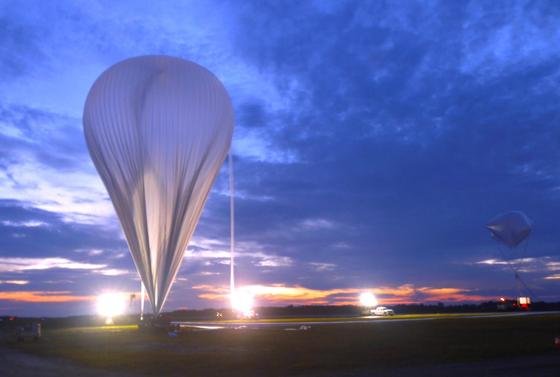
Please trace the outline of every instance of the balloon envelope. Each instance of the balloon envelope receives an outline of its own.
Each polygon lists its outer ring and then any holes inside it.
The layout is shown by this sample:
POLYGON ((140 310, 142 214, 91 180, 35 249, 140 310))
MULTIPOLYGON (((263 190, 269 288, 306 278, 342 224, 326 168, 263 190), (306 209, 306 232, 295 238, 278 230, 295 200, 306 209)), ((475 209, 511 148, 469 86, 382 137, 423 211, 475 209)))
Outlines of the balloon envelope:
POLYGON ((506 245, 512 248, 518 245, 529 236, 532 230, 532 220, 527 217, 522 211, 512 211, 497 216, 490 221, 486 226, 490 231, 493 237, 497 239, 506 245))
POLYGON ((91 157, 106 187, 122 226, 135 264, 149 296, 154 314, 160 313, 182 261, 186 247, 194 231, 210 189, 228 152, 232 137, 234 120, 231 101, 224 87, 214 75, 199 65, 182 59, 164 56, 143 56, 125 60, 110 67, 95 81, 87 97, 83 117, 85 137, 91 157))

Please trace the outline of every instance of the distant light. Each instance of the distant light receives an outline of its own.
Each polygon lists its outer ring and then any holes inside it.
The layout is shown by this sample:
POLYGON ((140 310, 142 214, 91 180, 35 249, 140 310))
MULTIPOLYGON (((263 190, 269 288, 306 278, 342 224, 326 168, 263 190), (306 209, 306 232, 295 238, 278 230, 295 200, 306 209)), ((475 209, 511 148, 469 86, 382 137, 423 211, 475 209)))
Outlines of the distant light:
POLYGON ((531 301, 530 297, 518 297, 518 303, 521 305, 528 305, 532 302, 531 301))
POLYGON ((361 306, 365 307, 370 308, 374 307, 378 305, 378 301, 376 297, 370 292, 362 292, 360 296, 360 302, 361 306))
POLYGON ((105 324, 113 324, 113 318, 124 313, 126 308, 126 304, 128 297, 127 295, 119 293, 112 292, 110 293, 105 293, 98 296, 97 299, 96 306, 98 314, 106 319, 105 324))
POLYGON ((241 289, 237 289, 232 293, 231 297, 231 301, 232 309, 239 315, 245 318, 251 318, 255 316, 255 313, 253 309, 254 301, 254 294, 247 290, 241 289))

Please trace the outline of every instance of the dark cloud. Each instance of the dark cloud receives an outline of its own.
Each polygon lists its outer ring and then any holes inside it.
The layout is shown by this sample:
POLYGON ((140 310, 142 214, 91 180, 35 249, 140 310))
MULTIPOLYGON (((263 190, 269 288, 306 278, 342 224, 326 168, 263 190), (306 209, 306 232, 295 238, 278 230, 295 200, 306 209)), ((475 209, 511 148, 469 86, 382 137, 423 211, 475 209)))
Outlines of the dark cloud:
POLYGON ((3 80, 12 79, 27 73, 34 62, 34 58, 40 58, 41 56, 38 41, 40 34, 38 30, 26 27, 27 25, 21 24, 18 18, 19 12, 14 11, 15 2, 5 2, 0 8, 0 76, 3 80))
MULTIPOLYGON (((79 29, 72 18, 87 26, 68 42, 73 46, 86 34, 91 49, 64 51, 76 61, 98 54, 104 66, 124 54, 163 53, 198 56, 221 71, 236 104, 237 129, 236 182, 237 233, 240 252, 239 277, 249 283, 302 285, 320 289, 374 285, 462 287, 487 295, 512 292, 512 278, 503 265, 476 264, 480 260, 499 257, 496 246, 483 228, 486 221, 497 213, 511 209, 523 210, 536 221, 529 252, 532 257, 559 257, 557 225, 560 220, 558 199, 560 151, 558 69, 560 29, 556 22, 560 7, 553 2, 415 2, 401 3, 356 1, 330 3, 259 1, 236 6, 233 13, 217 11, 229 31, 227 40, 208 38, 202 29, 187 35, 165 31, 174 22, 162 16, 157 24, 139 9, 119 27, 110 14, 95 20, 96 12, 65 10, 62 27, 79 29), (236 86, 243 81, 252 82, 248 94, 236 86), (252 74, 268 82, 252 81, 252 74), (197 32, 204 36, 197 45, 197 32)), ((49 226, 17 229, 13 224, 1 226, 0 256, 36 256, 57 255, 89 263, 104 263, 113 268, 132 269, 130 258, 110 258, 127 248, 117 230, 103 231, 105 225, 68 221, 63 214, 34 209, 27 200, 3 202, 1 219, 14 222, 41 221, 49 226), (99 256, 74 250, 107 249, 99 256)), ((78 119, 25 105, 1 104, 0 119, 11 128, 0 134, 0 162, 7 175, 28 154, 45 166, 65 172, 81 171, 92 175, 78 119)), ((193 253, 212 253, 227 248, 228 224, 227 172, 223 169, 196 232, 193 253), (219 246, 208 246, 207 239, 219 240, 219 246)), ((191 287, 197 284, 227 284, 227 266, 222 258, 187 258, 170 305, 185 305, 179 295, 195 305, 204 306, 191 287)), ((15 16, 0 24, 8 33, 0 37, 0 47, 9 54, 0 63, 2 74, 16 80, 32 62, 21 46, 30 45, 29 53, 38 55, 36 44, 43 38, 31 28, 15 38, 14 33, 22 27, 15 16)), ((529 279, 541 294, 551 296, 556 281, 542 279, 552 272, 542 268, 528 273, 529 279)), ((57 278, 65 274, 77 279, 78 271, 56 271, 57 278)), ((45 271, 44 280, 56 274, 45 271)), ((53 48, 47 42, 40 51, 53 48)))
POLYGON ((266 111, 261 103, 257 102, 247 102, 243 103, 239 106, 238 113, 239 114, 238 119, 239 125, 243 127, 265 127, 268 123, 266 118, 267 116, 266 111))
POLYGON ((0 117, 5 125, 4 133, 0 134, 0 141, 4 147, 0 151, 0 161, 5 164, 12 163, 20 154, 32 155, 39 161, 62 171, 77 168, 87 160, 88 156, 80 125, 81 120, 34 108, 23 106, 0 106, 0 117))
MULTIPOLYGON (((294 149, 302 162, 279 166, 240 162, 240 188, 275 198, 274 202, 251 203, 239 210, 241 232, 257 239, 261 233, 301 259, 327 258, 329 245, 341 240, 352 244, 345 257, 334 257, 362 279, 366 279, 372 269, 389 279, 402 280, 404 270, 418 278, 427 272, 442 280, 441 263, 473 259, 491 253, 492 248, 483 229, 485 221, 498 212, 513 208, 524 209, 534 217, 547 218, 558 208, 555 203, 558 171, 557 88, 543 89, 549 77, 557 77, 557 49, 516 61, 488 61, 488 66, 480 71, 466 69, 477 56, 499 48, 509 50, 509 58, 514 56, 516 31, 509 46, 492 45, 496 36, 523 6, 492 11, 457 3, 444 3, 442 7, 420 3, 416 6, 393 8, 376 4, 350 3, 333 13, 321 14, 310 4, 272 2, 246 9, 243 19, 246 33, 238 33, 238 44, 248 60, 276 74, 279 81, 295 80, 301 85, 291 113, 273 114, 284 127, 270 132, 270 137, 281 146, 294 149), (300 219, 319 215, 345 225, 332 232, 303 235, 280 231, 300 219), (267 38, 246 38, 248 31, 267 38)), ((537 29, 539 38, 546 38, 546 28, 534 19, 519 19, 537 29)), ((545 8, 533 12, 534 17, 545 17, 545 8)), ((546 248, 535 253, 556 253, 546 248)), ((449 268, 450 276, 459 268, 449 268)))

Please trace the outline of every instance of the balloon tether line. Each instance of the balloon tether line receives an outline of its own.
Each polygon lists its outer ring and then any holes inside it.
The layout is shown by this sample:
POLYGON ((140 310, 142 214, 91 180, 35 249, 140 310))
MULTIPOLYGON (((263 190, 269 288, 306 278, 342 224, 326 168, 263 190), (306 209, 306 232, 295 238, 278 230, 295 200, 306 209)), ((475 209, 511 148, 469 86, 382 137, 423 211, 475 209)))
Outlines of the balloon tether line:
MULTIPOLYGON (((503 259, 507 264, 513 273, 517 283, 525 289, 531 298, 537 298, 529 287, 519 274, 519 270, 514 265, 511 260, 507 258, 506 254, 503 250, 503 246, 498 245, 498 249, 503 259)), ((525 256, 527 251, 528 245, 528 239, 524 246, 524 254, 525 256)), ((518 295, 521 296, 522 294, 522 289, 518 286, 518 295)))
POLYGON ((233 299, 234 292, 235 288, 234 269, 234 262, 235 240, 235 227, 234 218, 235 220, 234 211, 234 181, 233 158, 231 150, 228 156, 229 175, 229 179, 230 213, 230 299, 233 299))
POLYGON ((141 301, 141 309, 140 320, 143 321, 144 313, 145 292, 145 287, 143 282, 141 280, 141 295, 140 293, 141 301))

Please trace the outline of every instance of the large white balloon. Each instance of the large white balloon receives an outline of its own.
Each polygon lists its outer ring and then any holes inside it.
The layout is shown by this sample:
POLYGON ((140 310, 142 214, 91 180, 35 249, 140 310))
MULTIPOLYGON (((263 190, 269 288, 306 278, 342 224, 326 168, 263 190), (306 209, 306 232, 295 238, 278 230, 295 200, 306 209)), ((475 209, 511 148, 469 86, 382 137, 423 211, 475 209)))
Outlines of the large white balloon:
POLYGON ((532 230, 532 222, 522 211, 512 211, 497 216, 490 221, 487 225, 487 227, 490 231, 493 237, 512 248, 518 245, 529 236, 532 230))
POLYGON ((196 64, 182 59, 166 56, 143 56, 125 60, 110 67, 94 82, 86 100, 83 118, 85 137, 91 157, 106 187, 119 218, 135 264, 149 296, 154 314, 160 313, 182 261, 186 247, 194 231, 211 187, 229 150, 232 138, 234 119, 231 101, 221 82, 211 72, 196 64))

